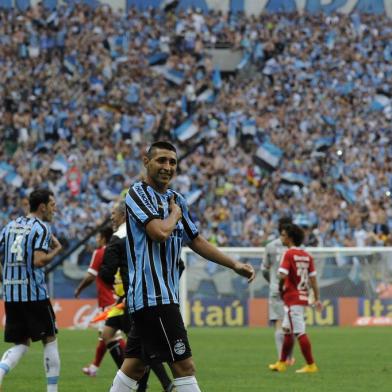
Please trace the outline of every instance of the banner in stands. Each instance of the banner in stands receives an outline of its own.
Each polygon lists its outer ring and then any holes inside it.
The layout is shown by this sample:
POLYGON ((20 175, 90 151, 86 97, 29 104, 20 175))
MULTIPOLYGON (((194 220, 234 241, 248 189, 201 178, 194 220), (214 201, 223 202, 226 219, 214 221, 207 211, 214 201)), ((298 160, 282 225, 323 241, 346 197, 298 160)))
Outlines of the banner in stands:
MULTIPOLYGON (((301 12, 318 13, 323 12, 328 13, 337 12, 347 14, 358 11, 359 12, 380 14, 385 13, 392 17, 392 0, 331 0, 327 1, 319 0, 238 0, 179 0, 178 5, 179 9, 185 9, 192 7, 199 9, 204 12, 209 9, 216 9, 223 12, 244 12, 249 15, 253 14, 256 15, 262 12, 292 12, 296 11, 301 12)), ((151 6, 158 6, 164 3, 164 1, 154 0, 127 0, 127 5, 136 7, 143 10, 151 6)))
MULTIPOLYGON (((392 18, 392 0, 291 0, 182 0, 107 0, 101 3, 110 4, 113 9, 118 10, 133 7, 143 11, 150 7, 160 8, 164 10, 170 10, 175 7, 179 9, 183 10, 193 7, 203 12, 214 9, 224 12, 243 12, 250 16, 252 14, 257 15, 263 12, 292 12, 296 11, 301 12, 318 13, 323 12, 328 14, 335 12, 346 14, 357 12, 380 14, 385 13, 392 18)), ((24 11, 32 4, 38 3, 38 0, 0 0, 0 8, 9 9, 14 7, 24 11)), ((43 5, 49 9, 54 9, 58 3, 58 0, 43 0, 43 5)), ((100 1, 92 0, 80 0, 75 2, 81 2, 92 5, 96 5, 100 1)))

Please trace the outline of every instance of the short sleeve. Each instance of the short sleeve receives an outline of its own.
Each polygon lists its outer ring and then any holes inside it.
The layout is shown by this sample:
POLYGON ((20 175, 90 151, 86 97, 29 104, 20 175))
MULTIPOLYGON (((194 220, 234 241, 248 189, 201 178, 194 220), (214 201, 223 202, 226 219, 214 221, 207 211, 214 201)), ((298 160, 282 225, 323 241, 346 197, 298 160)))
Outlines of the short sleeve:
POLYGON ((103 253, 98 250, 95 250, 93 253, 88 270, 88 272, 95 276, 97 276, 103 260, 102 254, 103 253))
POLYGON ((125 199, 128 213, 130 214, 135 221, 144 226, 153 219, 160 219, 160 215, 157 209, 154 205, 150 196, 146 190, 141 183, 135 183, 129 190, 127 194, 125 199))
POLYGON ((314 263, 314 261, 313 257, 310 257, 309 272, 309 276, 316 276, 317 274, 314 263))
POLYGON ((34 243, 34 250, 41 250, 45 252, 49 252, 52 234, 51 228, 45 224, 41 222, 36 222, 35 224, 37 232, 37 237, 34 243))
POLYGON ((282 257, 282 258, 278 271, 279 272, 284 274, 287 275, 289 274, 290 266, 290 262, 291 258, 290 253, 289 251, 286 251, 282 257))
POLYGON ((193 221, 190 215, 189 210, 187 203, 185 199, 181 194, 175 193, 176 199, 176 201, 181 208, 182 210, 182 214, 183 216, 181 222, 183 224, 184 228, 184 232, 183 243, 186 244, 190 242, 194 239, 199 235, 198 229, 194 222, 193 221))

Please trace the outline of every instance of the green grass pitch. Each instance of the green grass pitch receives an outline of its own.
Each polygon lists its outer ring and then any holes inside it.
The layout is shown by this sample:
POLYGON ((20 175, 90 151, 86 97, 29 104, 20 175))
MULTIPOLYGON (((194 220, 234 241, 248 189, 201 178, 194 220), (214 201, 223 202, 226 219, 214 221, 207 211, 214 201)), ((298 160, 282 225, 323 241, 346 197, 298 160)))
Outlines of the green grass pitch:
MULTIPOLYGON (((278 374, 268 371, 267 365, 275 361, 276 357, 272 328, 197 328, 189 329, 189 334, 197 369, 197 376, 201 390, 205 392, 235 392, 239 391, 264 392, 392 392, 392 329, 385 327, 331 328, 310 328, 308 333, 312 342, 314 355, 321 372, 315 374, 295 374, 294 370, 304 363, 297 344, 295 349, 296 365, 285 373, 278 374)), ((59 343, 62 366, 58 392, 107 392, 116 370, 109 353, 105 357, 98 376, 92 379, 82 374, 81 368, 92 360, 96 337, 96 330, 78 331, 60 330, 59 343)), ((42 344, 35 343, 16 368, 4 379, 3 392, 46 392, 42 354, 42 344)), ((154 392, 162 391, 152 374, 149 385, 149 391, 154 392)), ((1 343, 0 349, 2 353, 9 345, 1 343)))

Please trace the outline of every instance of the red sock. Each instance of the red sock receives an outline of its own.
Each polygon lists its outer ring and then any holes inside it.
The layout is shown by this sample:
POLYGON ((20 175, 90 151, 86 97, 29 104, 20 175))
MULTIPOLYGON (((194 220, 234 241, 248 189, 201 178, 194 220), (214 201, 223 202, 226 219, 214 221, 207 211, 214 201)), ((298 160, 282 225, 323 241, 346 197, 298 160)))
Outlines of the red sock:
POLYGON ((305 334, 298 336, 298 341, 303 355, 308 365, 309 364, 313 364, 314 362, 313 356, 312 355, 311 344, 306 334, 305 334))
POLYGON ((294 342, 294 338, 293 334, 285 334, 281 352, 280 361, 286 361, 287 357, 292 353, 294 342))
POLYGON ((99 367, 105 354, 106 350, 106 346, 103 340, 99 340, 98 344, 97 344, 95 356, 93 363, 96 367, 99 367))
POLYGON ((122 338, 118 340, 120 346, 123 351, 124 352, 126 345, 126 341, 125 343, 124 338, 123 340, 122 338))

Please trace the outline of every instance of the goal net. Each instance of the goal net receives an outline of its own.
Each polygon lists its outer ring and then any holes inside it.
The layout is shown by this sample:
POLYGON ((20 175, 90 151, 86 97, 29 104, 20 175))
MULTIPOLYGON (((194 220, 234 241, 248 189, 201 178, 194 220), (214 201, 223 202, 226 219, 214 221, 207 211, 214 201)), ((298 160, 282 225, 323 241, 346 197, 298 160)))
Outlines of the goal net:
MULTIPOLYGON (((257 273, 255 280, 249 285, 246 280, 226 268, 205 260, 186 247, 181 254, 186 266, 180 287, 181 309, 187 324, 198 326, 249 325, 264 325, 267 321, 267 317, 254 314, 258 312, 265 313, 268 303, 268 284, 262 275, 260 269, 264 256, 264 248, 221 248, 223 252, 234 258, 253 265, 257 273)), ((321 297, 327 310, 333 313, 331 325, 342 325, 350 323, 360 316, 382 316, 392 314, 392 248, 371 247, 357 248, 306 248, 315 258, 321 297)))

